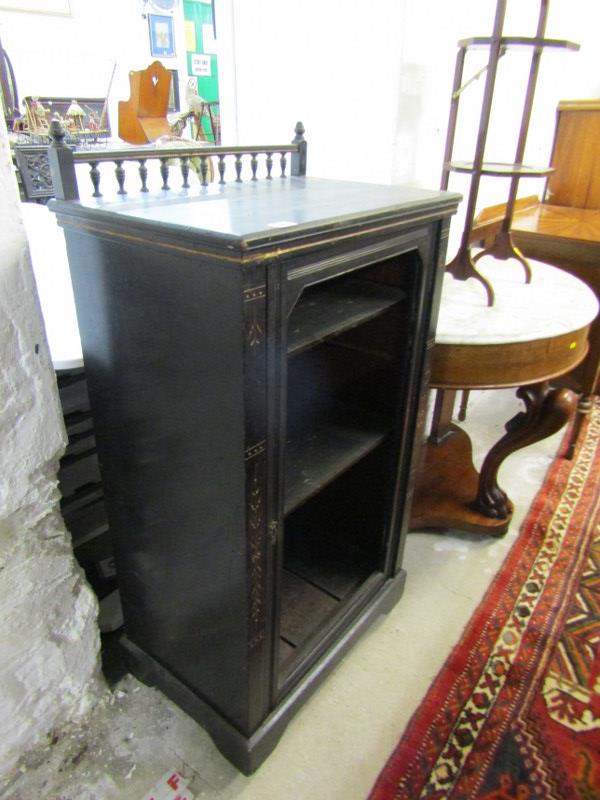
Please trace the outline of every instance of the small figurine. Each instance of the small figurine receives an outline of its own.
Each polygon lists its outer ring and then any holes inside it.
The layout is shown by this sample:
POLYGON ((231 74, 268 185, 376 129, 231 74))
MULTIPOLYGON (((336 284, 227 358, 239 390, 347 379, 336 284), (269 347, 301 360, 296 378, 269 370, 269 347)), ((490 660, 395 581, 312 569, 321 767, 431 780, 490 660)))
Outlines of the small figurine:
POLYGON ((47 118, 48 111, 39 100, 36 96, 29 98, 25 98, 24 103, 26 109, 27 123, 30 132, 36 134, 43 134, 48 132, 49 126, 47 118))
POLYGON ((198 93, 196 78, 190 78, 187 83, 186 88, 186 100, 190 111, 201 115, 204 109, 205 101, 198 93))
POLYGON ((77 102, 76 100, 72 100, 70 105, 66 112, 66 115, 71 123, 71 127, 76 130, 84 131, 84 124, 85 112, 77 102))

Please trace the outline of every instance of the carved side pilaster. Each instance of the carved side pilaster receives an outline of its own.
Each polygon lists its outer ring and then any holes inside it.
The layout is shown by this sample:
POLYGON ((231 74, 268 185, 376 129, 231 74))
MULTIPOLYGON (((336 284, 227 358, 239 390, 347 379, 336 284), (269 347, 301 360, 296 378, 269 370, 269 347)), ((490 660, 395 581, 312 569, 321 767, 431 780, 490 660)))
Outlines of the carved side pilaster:
POLYGON ((248 648, 254 651, 265 638, 267 614, 266 600, 267 550, 268 543, 267 502, 266 417, 266 386, 267 382, 266 365, 267 339, 266 304, 266 287, 263 282, 250 284, 243 290, 244 314, 245 382, 244 388, 246 415, 246 440, 245 461, 246 483, 247 557, 248 583, 248 648))

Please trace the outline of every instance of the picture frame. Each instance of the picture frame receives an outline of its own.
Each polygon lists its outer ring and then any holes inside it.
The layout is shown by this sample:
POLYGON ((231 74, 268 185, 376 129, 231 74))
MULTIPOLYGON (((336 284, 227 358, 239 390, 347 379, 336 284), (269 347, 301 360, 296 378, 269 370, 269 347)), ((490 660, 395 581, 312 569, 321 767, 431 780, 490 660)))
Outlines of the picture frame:
POLYGON ((150 42, 150 49, 152 57, 173 57, 176 55, 175 48, 173 20, 172 16, 149 14, 148 18, 150 42))

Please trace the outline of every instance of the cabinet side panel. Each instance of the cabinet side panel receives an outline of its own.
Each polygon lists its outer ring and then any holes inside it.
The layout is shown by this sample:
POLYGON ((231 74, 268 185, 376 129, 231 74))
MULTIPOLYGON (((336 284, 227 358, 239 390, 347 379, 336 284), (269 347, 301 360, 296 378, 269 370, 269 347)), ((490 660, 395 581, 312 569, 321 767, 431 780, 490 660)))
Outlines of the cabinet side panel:
POLYGON ((247 667, 246 571, 241 279, 236 266, 206 263, 189 257, 168 257, 148 246, 120 244, 67 230, 68 248, 111 530, 123 603, 126 636, 242 729, 245 724, 247 682, 239 679, 247 667))

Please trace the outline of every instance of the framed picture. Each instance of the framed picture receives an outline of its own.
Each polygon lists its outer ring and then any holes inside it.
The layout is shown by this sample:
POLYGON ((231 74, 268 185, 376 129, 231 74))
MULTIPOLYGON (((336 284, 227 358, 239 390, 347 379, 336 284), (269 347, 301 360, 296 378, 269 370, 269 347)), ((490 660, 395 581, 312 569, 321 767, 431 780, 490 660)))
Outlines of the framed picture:
POLYGON ((178 77, 178 72, 175 68, 170 70, 172 76, 168 104, 168 112, 175 112, 180 110, 179 88, 178 77))
POLYGON ((174 41, 173 18, 170 16, 148 14, 149 25, 150 45, 151 55, 155 57, 170 57, 175 56, 175 46, 174 41))

